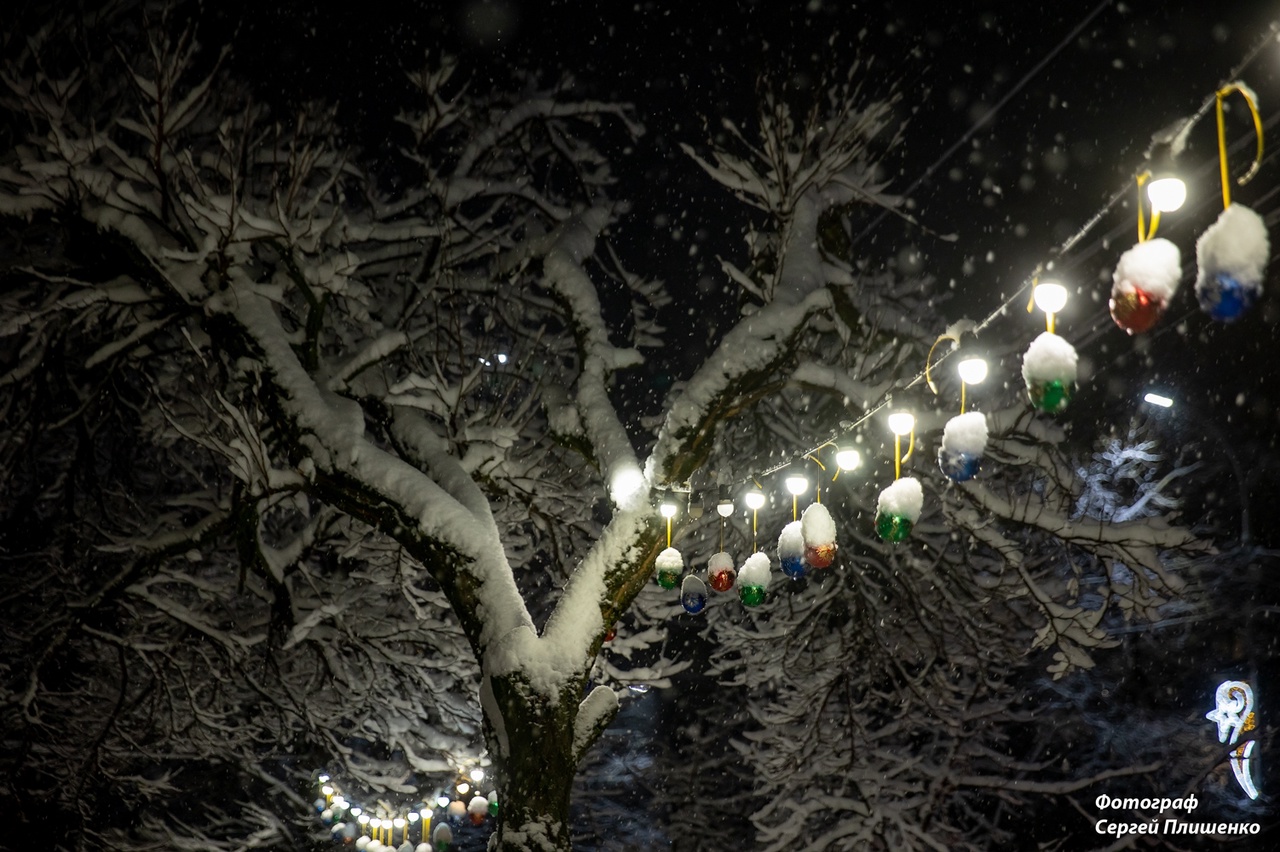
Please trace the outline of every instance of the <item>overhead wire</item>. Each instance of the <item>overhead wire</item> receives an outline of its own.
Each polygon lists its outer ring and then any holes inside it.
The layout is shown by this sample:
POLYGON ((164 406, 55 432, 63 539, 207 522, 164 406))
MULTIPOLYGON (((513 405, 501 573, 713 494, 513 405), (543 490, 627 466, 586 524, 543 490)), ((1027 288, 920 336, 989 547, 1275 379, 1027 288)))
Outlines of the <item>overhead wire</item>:
MULTIPOLYGON (((1053 264, 1062 259, 1090 234, 1107 215, 1132 192, 1132 187, 1139 170, 1108 198, 1079 229, 1050 251, 1050 259, 1038 265, 1011 294, 974 326, 975 333, 985 329, 1012 306, 1026 298, 1026 294, 1041 274, 1053 264)), ((746 478, 719 484, 723 487, 732 488, 775 473, 802 461, 824 447, 837 443, 840 438, 853 432, 893 404, 893 394, 909 389, 926 381, 928 370, 949 358, 950 351, 943 353, 932 363, 904 383, 883 395, 878 403, 874 404, 855 420, 845 421, 810 448, 788 459, 756 472, 746 478)), ((1234 81, 1259 58, 1268 45, 1280 42, 1280 21, 1270 23, 1267 31, 1196 110, 1176 125, 1177 130, 1168 137, 1176 143, 1184 141, 1195 125, 1207 115, 1217 102, 1219 89, 1225 84, 1234 81)), ((1079 24, 1065 40, 1028 74, 1033 75, 1112 0, 1105 0, 1079 24)), ((965 140, 959 141, 913 183, 906 194, 917 186, 965 140)), ((1091 256, 1103 247, 1108 239, 1132 227, 1127 224, 1097 241, 1087 254, 1091 256)), ((983 121, 1006 103, 1010 96, 1026 84, 1027 76, 984 117, 983 121)), ((1263 125, 1268 127, 1280 120, 1280 114, 1272 117, 1263 125)), ((1239 141, 1231 147, 1242 145, 1244 141, 1239 141)))

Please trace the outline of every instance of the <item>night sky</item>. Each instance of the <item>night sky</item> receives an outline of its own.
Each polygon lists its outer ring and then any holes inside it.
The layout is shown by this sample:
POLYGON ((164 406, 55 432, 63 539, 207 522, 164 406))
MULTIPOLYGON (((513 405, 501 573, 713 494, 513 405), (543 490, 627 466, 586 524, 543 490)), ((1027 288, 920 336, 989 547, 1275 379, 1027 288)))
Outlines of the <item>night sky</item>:
MULTIPOLYGON (((716 324, 723 284, 714 257, 739 254, 742 213, 727 203, 677 145, 702 146, 723 116, 749 122, 760 75, 782 80, 799 95, 859 58, 872 63, 867 92, 897 90, 905 140, 883 160, 892 193, 910 190, 906 207, 920 227, 871 210, 859 234, 868 262, 931 275, 948 285, 952 297, 938 305, 942 319, 982 318, 995 309, 1141 169, 1153 134, 1195 111, 1247 52, 1258 44, 1276 11, 1261 3, 1200 4, 1155 2, 1022 4, 829 3, 619 4, 476 2, 465 3, 385 3, 374 16, 357 4, 319 12, 307 4, 221 4, 209 9, 208 39, 233 38, 232 65, 257 84, 259 96, 288 108, 312 98, 336 99, 354 142, 373 149, 403 141, 393 116, 411 94, 401 71, 427 51, 459 54, 474 86, 506 86, 512 67, 535 66, 548 80, 571 76, 585 93, 635 103, 648 134, 618 169, 635 212, 616 242, 650 272, 682 285, 670 324, 684 330, 691 364, 716 324)), ((1098 222, 1056 266, 1077 295, 1061 317, 1103 396, 1125 405, 1149 382, 1219 414, 1222 428, 1247 430, 1249 440, 1269 437, 1278 417, 1265 364, 1277 312, 1273 301, 1231 329, 1203 320, 1191 297, 1193 240, 1218 212, 1215 148, 1211 115, 1198 125, 1180 165, 1192 176, 1188 205, 1159 232, 1184 248, 1184 287, 1165 324, 1145 338, 1129 339, 1107 317, 1106 302, 1114 260, 1134 239, 1132 194, 1098 222)), ((1280 95, 1274 55, 1257 60, 1243 76, 1259 94, 1265 121, 1280 95)), ((1274 163, 1269 157, 1259 177, 1236 195, 1268 217, 1273 211, 1274 163)), ((1234 140, 1249 145, 1247 117, 1237 108, 1230 117, 1234 140)), ((1023 316, 993 329, 1000 336, 1023 334, 1023 316)), ((664 366, 677 377, 690 368, 676 360, 664 366)))

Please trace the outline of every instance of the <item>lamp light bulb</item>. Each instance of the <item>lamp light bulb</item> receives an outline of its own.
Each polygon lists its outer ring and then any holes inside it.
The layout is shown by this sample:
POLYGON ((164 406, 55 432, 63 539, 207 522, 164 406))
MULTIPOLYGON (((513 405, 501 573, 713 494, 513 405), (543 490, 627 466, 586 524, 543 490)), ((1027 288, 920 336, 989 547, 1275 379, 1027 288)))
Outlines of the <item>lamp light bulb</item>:
POLYGON ((894 434, 900 436, 908 435, 913 431, 915 423, 914 416, 908 412, 896 412, 889 415, 888 422, 889 427, 894 434))
POLYGON ((420 814, 416 811, 411 811, 407 814, 407 818, 410 823, 414 823, 420 818, 420 814))
POLYGON ((785 485, 789 493, 794 496, 798 496, 805 493, 809 487, 809 483, 806 477, 799 475, 794 475, 786 478, 785 485))
POLYGON ((334 791, 333 787, 329 785, 324 785, 321 789, 322 794, 326 796, 332 795, 334 791))
POLYGON ((673 502, 669 500, 664 500, 660 507, 660 510, 662 517, 669 519, 674 517, 677 513, 678 509, 677 505, 673 502))
POLYGON ((1186 199, 1186 185, 1179 177, 1167 176, 1150 181, 1147 185, 1147 192, 1153 211, 1170 212, 1178 210, 1184 203, 1186 199))
POLYGON ((855 469, 861 465, 861 456, 858 450, 848 447, 838 447, 836 455, 836 460, 837 464, 841 470, 848 471, 855 469))
POLYGON ((450 802, 449 796, 443 795, 439 795, 436 800, 439 807, 444 808, 448 806, 450 802))
POLYGON ((753 511, 757 511, 765 505, 766 500, 765 496, 761 490, 757 488, 746 493, 744 500, 747 506, 753 511))
POLYGON ((1165 408, 1170 408, 1173 404, 1173 400, 1166 396, 1152 392, 1149 392, 1144 395, 1144 401, 1150 404, 1165 408))
POLYGON ((483 781, 485 774, 484 768, 476 767, 470 771, 470 778, 477 783, 483 781))
POLYGON ((367 814, 359 814, 358 817, 358 822, 362 825, 368 825, 371 821, 367 814))
POLYGON ((988 365, 982 358, 972 357, 960 361, 957 366, 957 370, 962 381, 968 384, 978 384, 985 380, 988 374, 988 365))
POLYGON ((322 774, 318 776, 318 781, 323 784, 330 781, 330 775, 326 774, 322 774))
POLYGON ((406 824, 406 819, 398 817, 392 821, 392 824, 395 828, 400 829, 404 828, 406 824))
POLYGON ((734 513, 734 505, 732 499, 721 499, 717 505, 717 513, 723 518, 728 518, 734 513))
POLYGON ((1057 314, 1064 308, 1067 301, 1068 295, 1066 288, 1057 282, 1046 281, 1037 284, 1033 293, 1034 302, 1042 311, 1048 314, 1057 314))
POLYGON ((457 784, 456 788, 459 795, 465 795, 470 789, 470 785, 465 782, 461 782, 457 784))
POLYGON ((351 815, 357 817, 361 816, 363 812, 361 807, 352 807, 350 810, 351 815))

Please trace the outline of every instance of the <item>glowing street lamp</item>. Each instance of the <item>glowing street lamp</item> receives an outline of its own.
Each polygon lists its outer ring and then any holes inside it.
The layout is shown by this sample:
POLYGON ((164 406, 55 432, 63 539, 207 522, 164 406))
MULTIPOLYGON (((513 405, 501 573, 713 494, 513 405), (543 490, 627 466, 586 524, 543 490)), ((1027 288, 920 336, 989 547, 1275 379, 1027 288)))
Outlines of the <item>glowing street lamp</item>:
POLYGON ((1033 291, 1033 298, 1036 306, 1046 314, 1047 331, 1054 333, 1055 317, 1064 308, 1068 298, 1067 289, 1059 283, 1052 281, 1044 281, 1037 283, 1033 291))
POLYGON ((889 414, 888 424, 895 437, 895 480, 901 477, 901 464, 909 458, 914 448, 914 435, 915 417, 909 412, 902 411, 889 414), (905 435, 911 435, 907 452, 904 456, 901 451, 901 438, 905 435))
POLYGON ((1185 202, 1187 193, 1185 183, 1178 177, 1171 175, 1165 175, 1150 181, 1147 185, 1147 193, 1153 212, 1172 212, 1178 210, 1185 202))
POLYGON ((969 384, 979 384, 984 381, 988 374, 988 364, 982 357, 971 356, 958 362, 957 371, 961 380, 961 401, 960 410, 961 414, 965 413, 966 403, 966 389, 969 384))
POLYGON ((843 446, 837 447, 836 460, 837 465, 841 471, 852 471, 861 465, 861 455, 859 451, 851 447, 843 446))

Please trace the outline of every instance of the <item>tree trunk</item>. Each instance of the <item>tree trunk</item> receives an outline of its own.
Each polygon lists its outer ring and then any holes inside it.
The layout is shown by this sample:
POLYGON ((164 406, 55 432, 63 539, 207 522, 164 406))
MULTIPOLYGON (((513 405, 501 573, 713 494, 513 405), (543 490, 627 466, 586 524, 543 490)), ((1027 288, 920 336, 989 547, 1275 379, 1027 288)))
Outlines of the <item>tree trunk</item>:
POLYGON ((555 698, 539 694, 518 678, 504 677, 489 680, 493 705, 486 701, 486 736, 497 774, 498 807, 497 828, 489 844, 489 852, 568 852, 572 849, 569 816, 571 789, 584 745, 575 750, 575 725, 581 689, 565 688, 555 698), (495 718, 493 710, 500 710, 501 718, 495 718))

